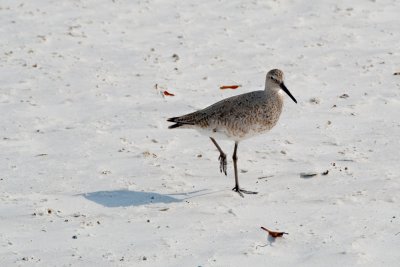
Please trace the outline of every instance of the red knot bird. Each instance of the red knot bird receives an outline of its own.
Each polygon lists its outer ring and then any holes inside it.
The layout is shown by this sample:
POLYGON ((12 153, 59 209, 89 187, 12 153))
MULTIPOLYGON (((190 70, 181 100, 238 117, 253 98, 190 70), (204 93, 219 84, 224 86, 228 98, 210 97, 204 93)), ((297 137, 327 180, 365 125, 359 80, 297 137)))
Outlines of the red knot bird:
POLYGON ((235 180, 235 186, 232 190, 238 192, 243 198, 243 193, 248 194, 257 194, 257 192, 248 191, 239 187, 237 160, 237 151, 239 142, 253 136, 267 132, 275 126, 282 111, 283 105, 283 90, 297 104, 296 100, 285 86, 284 81, 284 75, 282 71, 278 69, 273 69, 268 72, 266 76, 265 89, 242 94, 224 99, 214 104, 203 109, 182 116, 170 118, 166 121, 176 123, 168 127, 171 129, 176 128, 182 128, 195 129, 208 136, 219 151, 220 171, 227 176, 227 162, 226 155, 214 138, 230 139, 235 142, 233 157, 235 180))

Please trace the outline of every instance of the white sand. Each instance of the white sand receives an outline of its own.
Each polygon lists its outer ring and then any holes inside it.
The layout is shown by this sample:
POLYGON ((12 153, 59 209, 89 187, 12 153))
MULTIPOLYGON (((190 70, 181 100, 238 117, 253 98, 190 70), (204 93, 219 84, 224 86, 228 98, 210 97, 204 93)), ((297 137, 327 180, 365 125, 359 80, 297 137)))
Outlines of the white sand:
MULTIPOLYGON (((1 0, 0 5, 0 156, 0 266, 399 266, 400 258, 400 176, 399 152, 400 148, 400 77, 392 74, 399 70, 399 1, 225 1, 78 1, 35 1, 1 0), (244 189, 259 191, 258 195, 242 197, 230 190, 234 184, 232 163, 228 161, 228 179, 219 173, 218 153, 208 138, 190 130, 168 130, 166 118, 197 110, 229 96, 263 88, 265 74, 271 68, 280 68, 286 73, 286 84, 300 104, 294 104, 287 96, 284 111, 278 124, 270 133, 242 142, 239 146, 240 181, 244 189), (290 233, 275 240, 268 238, 261 226, 290 233), (155 84, 176 96, 163 98, 155 88, 155 84), (219 90, 219 85, 242 84, 238 90, 219 90), (300 173, 321 173, 328 170, 328 174, 301 179, 300 173)), ((231 155, 234 142, 220 141, 224 150, 231 155)))

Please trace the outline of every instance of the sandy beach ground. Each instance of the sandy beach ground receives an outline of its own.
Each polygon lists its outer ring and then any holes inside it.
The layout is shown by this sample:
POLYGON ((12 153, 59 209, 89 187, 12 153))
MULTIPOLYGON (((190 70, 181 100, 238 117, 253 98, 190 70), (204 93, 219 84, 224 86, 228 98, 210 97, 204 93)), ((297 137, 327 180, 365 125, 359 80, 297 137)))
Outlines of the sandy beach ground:
POLYGON ((152 1, 93 0, 81 1, 35 1, 1 0, 0 9, 0 266, 399 266, 400 258, 400 153, 400 76, 393 73, 400 72, 399 27, 400 2, 391 0, 323 1, 278 0, 274 1, 152 1), (286 96, 284 110, 277 126, 269 133, 241 142, 239 148, 239 165, 241 186, 260 193, 242 198, 231 190, 234 184, 232 160, 233 142, 221 140, 220 145, 229 154, 227 178, 219 172, 218 152, 208 138, 192 130, 168 130, 166 118, 191 112, 230 96, 264 88, 265 73, 272 68, 282 69, 286 76, 286 85, 298 101, 297 105, 286 96), (290 233, 274 240, 261 227, 290 233), (241 84, 237 90, 219 90, 220 85, 241 84), (175 96, 162 96, 164 89, 175 96))

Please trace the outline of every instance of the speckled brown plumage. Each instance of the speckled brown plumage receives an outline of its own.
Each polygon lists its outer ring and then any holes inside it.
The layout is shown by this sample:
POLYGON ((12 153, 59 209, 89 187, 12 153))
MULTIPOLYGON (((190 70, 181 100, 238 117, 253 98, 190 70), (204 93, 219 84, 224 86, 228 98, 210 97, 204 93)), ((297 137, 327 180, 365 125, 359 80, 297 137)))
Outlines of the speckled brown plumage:
POLYGON ((179 123, 185 128, 192 128, 204 131, 210 131, 210 135, 214 136, 218 133, 225 134, 228 139, 237 140, 241 140, 252 136, 257 133, 261 133, 270 130, 277 122, 281 113, 283 102, 282 96, 278 92, 274 93, 270 93, 263 91, 256 91, 231 97, 223 100, 201 110, 185 115, 179 117, 173 118, 173 122, 179 123))

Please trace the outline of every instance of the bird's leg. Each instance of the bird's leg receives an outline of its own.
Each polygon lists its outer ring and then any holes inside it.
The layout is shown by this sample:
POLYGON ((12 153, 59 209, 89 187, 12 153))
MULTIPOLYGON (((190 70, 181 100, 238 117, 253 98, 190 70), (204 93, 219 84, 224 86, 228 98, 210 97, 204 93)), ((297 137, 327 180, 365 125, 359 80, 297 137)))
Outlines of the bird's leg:
POLYGON ((227 162, 226 155, 222 150, 220 146, 218 144, 214 138, 210 137, 211 140, 217 148, 220 153, 219 159, 220 163, 220 172, 225 174, 226 176, 227 174, 227 162))
POLYGON ((242 189, 239 186, 238 176, 237 161, 238 158, 237 155, 238 142, 236 140, 234 149, 233 158, 232 156, 234 166, 235 180, 235 186, 232 190, 236 192, 242 197, 244 197, 243 194, 257 194, 257 192, 249 191, 242 189))

